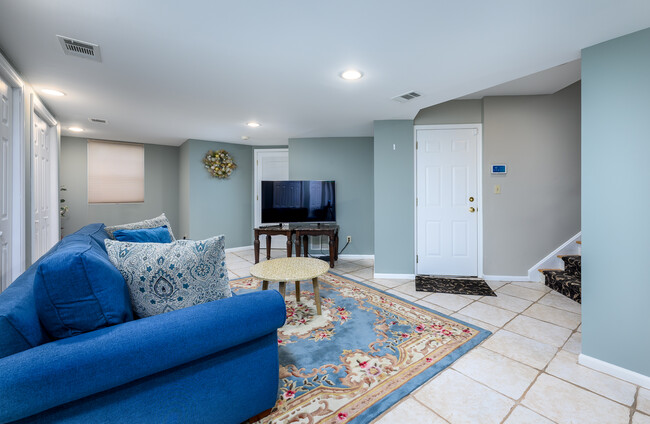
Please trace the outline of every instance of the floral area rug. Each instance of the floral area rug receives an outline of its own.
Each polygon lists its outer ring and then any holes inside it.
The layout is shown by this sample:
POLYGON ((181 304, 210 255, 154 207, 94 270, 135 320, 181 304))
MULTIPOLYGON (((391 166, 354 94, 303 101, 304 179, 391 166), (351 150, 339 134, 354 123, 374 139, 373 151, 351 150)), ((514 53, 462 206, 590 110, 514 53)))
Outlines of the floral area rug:
MULTIPOLYGON (((287 283, 287 322, 278 331, 280 370, 280 387, 278 400, 271 414, 259 422, 264 424, 297 423, 368 423, 415 389, 427 381, 489 336, 489 332, 396 297, 353 280, 329 272, 319 278, 322 308, 322 315, 317 315, 311 283, 301 283, 301 302, 296 303, 293 283, 287 283)), ((233 291, 240 294, 261 289, 261 281, 251 277, 230 281, 233 291)), ((271 283, 268 289, 277 289, 278 284, 271 283)))

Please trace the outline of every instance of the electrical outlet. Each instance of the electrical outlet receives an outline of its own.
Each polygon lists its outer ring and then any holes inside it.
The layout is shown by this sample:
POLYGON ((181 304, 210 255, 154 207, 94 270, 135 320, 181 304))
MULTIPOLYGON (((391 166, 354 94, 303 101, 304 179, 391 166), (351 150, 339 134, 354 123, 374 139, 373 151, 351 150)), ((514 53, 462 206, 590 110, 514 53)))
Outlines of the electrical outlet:
POLYGON ((499 185, 495 185, 494 188, 494 194, 500 194, 501 192, 501 186, 499 185))
POLYGON ((347 238, 347 243, 350 243, 352 239, 352 237, 348 235, 347 238))

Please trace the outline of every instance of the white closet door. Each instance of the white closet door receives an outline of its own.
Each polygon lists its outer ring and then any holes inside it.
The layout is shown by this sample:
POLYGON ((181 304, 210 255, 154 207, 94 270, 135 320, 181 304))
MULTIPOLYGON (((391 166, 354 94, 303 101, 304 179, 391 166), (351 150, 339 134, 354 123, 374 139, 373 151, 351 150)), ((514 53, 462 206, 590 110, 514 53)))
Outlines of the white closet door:
POLYGON ((52 243, 49 229, 52 210, 51 205, 51 188, 50 137, 48 137, 48 126, 45 121, 35 114, 34 115, 32 137, 32 194, 33 226, 32 249, 32 263, 36 261, 48 250, 52 243))
MULTIPOLYGON (((288 159, 288 149, 260 149, 255 151, 255 170, 254 174, 255 184, 254 194, 255 216, 255 227, 261 226, 261 181, 275 181, 288 180, 289 176, 288 159)), ((272 248, 279 248, 286 249, 286 237, 282 236, 272 236, 272 248)), ((266 247, 265 240, 261 240, 261 246, 266 247)), ((263 225, 269 225, 268 223, 263 225)))
POLYGON ((11 284, 12 274, 12 218, 11 214, 13 206, 12 201, 12 95, 11 87, 0 78, 0 292, 11 284))

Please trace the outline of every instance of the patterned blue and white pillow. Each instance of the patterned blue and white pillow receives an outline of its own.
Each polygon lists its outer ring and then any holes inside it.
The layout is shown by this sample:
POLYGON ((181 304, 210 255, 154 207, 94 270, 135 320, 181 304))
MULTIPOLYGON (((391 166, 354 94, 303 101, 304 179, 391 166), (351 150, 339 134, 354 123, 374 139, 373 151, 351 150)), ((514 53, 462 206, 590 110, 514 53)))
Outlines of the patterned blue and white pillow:
POLYGON ((105 243, 110 260, 122 274, 128 286, 133 309, 136 315, 141 318, 155 315, 232 296, 225 263, 224 236, 220 235, 203 241, 179 240, 169 243, 150 243, 122 242, 106 239, 105 243))

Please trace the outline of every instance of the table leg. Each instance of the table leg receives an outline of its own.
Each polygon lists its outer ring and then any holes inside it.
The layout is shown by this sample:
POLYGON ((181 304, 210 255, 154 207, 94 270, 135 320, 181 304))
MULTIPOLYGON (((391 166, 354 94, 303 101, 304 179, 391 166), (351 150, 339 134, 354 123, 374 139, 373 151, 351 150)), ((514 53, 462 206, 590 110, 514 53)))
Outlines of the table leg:
POLYGON ((287 257, 291 257, 292 255, 292 237, 291 235, 287 237, 287 257))
POLYGON ((255 234, 254 245, 255 262, 256 264, 259 263, 260 243, 258 234, 255 234))
POLYGON ((333 268, 335 267, 335 262, 334 264, 336 254, 335 243, 334 237, 329 237, 329 259, 330 267, 333 268))
POLYGON ((338 231, 335 235, 335 260, 338 260, 339 244, 339 238, 338 231))
POLYGON ((296 257, 300 257, 301 255, 301 237, 300 235, 296 235, 295 244, 296 257))
POLYGON ((319 284, 317 276, 316 278, 313 278, 312 283, 313 281, 314 295, 316 304, 317 312, 318 315, 321 315, 321 300, 319 290, 319 284))
POLYGON ((300 281, 296 281, 295 283, 296 299, 297 302, 300 302, 300 281))
POLYGON ((303 237, 304 253, 304 257, 308 257, 308 244, 309 238, 308 240, 308 235, 304 235, 303 237))
POLYGON ((284 300, 285 297, 286 291, 286 282, 279 282, 279 290, 284 300))
POLYGON ((268 288, 269 282, 265 280, 263 280, 262 284, 262 288, 263 290, 267 290, 268 288))
POLYGON ((271 235, 266 235, 266 256, 267 260, 269 260, 271 256, 271 235))

